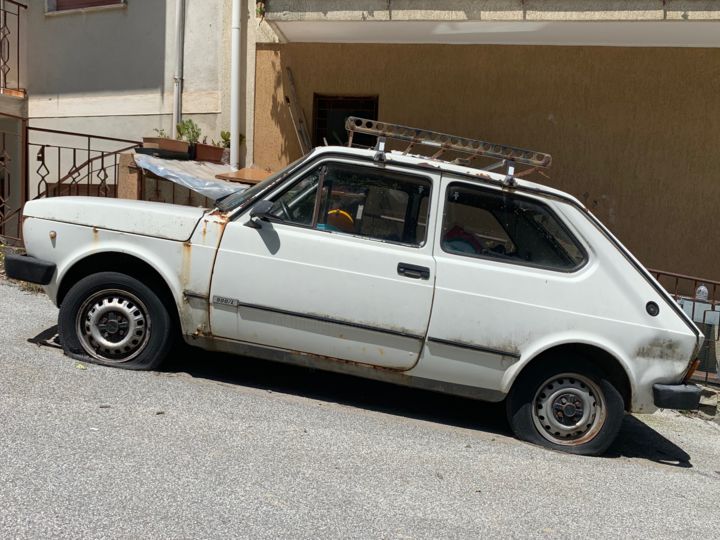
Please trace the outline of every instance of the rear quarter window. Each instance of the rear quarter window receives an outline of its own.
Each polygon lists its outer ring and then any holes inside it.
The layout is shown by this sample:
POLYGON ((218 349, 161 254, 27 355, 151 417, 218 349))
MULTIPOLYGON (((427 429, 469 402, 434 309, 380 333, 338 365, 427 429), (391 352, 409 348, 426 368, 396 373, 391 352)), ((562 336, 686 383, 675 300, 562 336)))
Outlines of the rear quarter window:
POLYGON ((500 192, 477 186, 455 183, 448 187, 445 200, 441 241, 441 247, 445 252, 456 255, 491 259, 566 272, 575 271, 587 261, 587 254, 580 243, 550 208, 541 202, 512 193, 500 192))

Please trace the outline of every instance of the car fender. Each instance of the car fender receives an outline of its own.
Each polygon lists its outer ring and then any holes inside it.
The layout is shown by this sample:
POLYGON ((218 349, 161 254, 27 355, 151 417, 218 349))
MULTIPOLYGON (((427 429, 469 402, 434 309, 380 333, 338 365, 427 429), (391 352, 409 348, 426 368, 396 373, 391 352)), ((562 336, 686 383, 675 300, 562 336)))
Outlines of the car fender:
POLYGON ((637 388, 635 373, 631 364, 618 345, 602 337, 591 334, 578 332, 575 330, 543 336, 526 345, 523 349, 519 360, 510 366, 504 373, 501 384, 502 391, 508 393, 522 371, 541 354, 554 348, 566 345, 582 345, 591 346, 601 350, 614 358, 622 367, 630 383, 631 395, 635 396, 637 388))
MULTIPOLYGON (((57 266, 57 274, 54 299, 57 300, 56 295, 63 281, 67 276, 68 272, 77 264, 88 257, 105 253, 119 253, 137 258, 152 267, 163 279, 173 294, 176 304, 180 307, 178 299, 182 297, 182 288, 178 274, 172 269, 172 265, 157 256, 157 252, 148 245, 142 245, 127 239, 113 238, 115 239, 107 239, 100 244, 92 246, 79 246, 60 261, 57 266)), ((122 267, 116 270, 122 272, 122 267)))

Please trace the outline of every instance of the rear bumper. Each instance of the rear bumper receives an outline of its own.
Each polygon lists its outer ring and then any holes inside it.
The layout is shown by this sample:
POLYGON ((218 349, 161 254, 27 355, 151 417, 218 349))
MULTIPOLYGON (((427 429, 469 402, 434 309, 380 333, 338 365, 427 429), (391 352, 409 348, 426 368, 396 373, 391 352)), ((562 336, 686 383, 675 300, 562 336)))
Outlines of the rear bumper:
POLYGON ((35 258, 31 256, 7 253, 5 259, 5 271, 8 278, 43 285, 49 284, 56 270, 56 265, 52 263, 35 258))
POLYGON ((689 384, 678 384, 674 385, 658 384, 654 384, 653 389, 654 403, 659 408, 682 410, 691 410, 698 409, 700 400, 701 390, 697 385, 689 384))

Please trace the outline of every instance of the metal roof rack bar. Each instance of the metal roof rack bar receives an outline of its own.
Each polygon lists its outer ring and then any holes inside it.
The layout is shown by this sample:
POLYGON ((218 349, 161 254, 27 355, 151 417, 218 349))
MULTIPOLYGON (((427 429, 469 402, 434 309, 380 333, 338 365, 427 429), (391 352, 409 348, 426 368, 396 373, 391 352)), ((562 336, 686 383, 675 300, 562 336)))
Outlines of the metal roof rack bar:
POLYGON ((480 157, 492 158, 523 165, 546 168, 551 165, 552 159, 550 154, 478 140, 430 131, 411 127, 355 117, 350 116, 346 120, 345 127, 349 134, 349 141, 348 146, 352 146, 353 134, 358 133, 402 141, 410 143, 403 153, 407 154, 416 145, 430 146, 439 149, 430 157, 437 160, 442 153, 449 151, 465 154, 467 159, 471 160, 480 157))

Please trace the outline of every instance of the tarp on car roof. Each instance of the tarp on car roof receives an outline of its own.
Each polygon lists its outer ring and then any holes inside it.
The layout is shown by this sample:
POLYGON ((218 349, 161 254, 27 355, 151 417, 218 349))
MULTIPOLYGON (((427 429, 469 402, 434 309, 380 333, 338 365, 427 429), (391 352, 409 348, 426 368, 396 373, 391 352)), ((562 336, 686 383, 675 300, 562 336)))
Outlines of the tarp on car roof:
POLYGON ((138 167, 155 175, 185 187, 210 199, 215 200, 233 193, 247 189, 248 185, 230 182, 214 178, 219 174, 231 172, 231 167, 227 165, 204 162, 164 159, 148 155, 136 153, 134 157, 135 162, 138 167))

